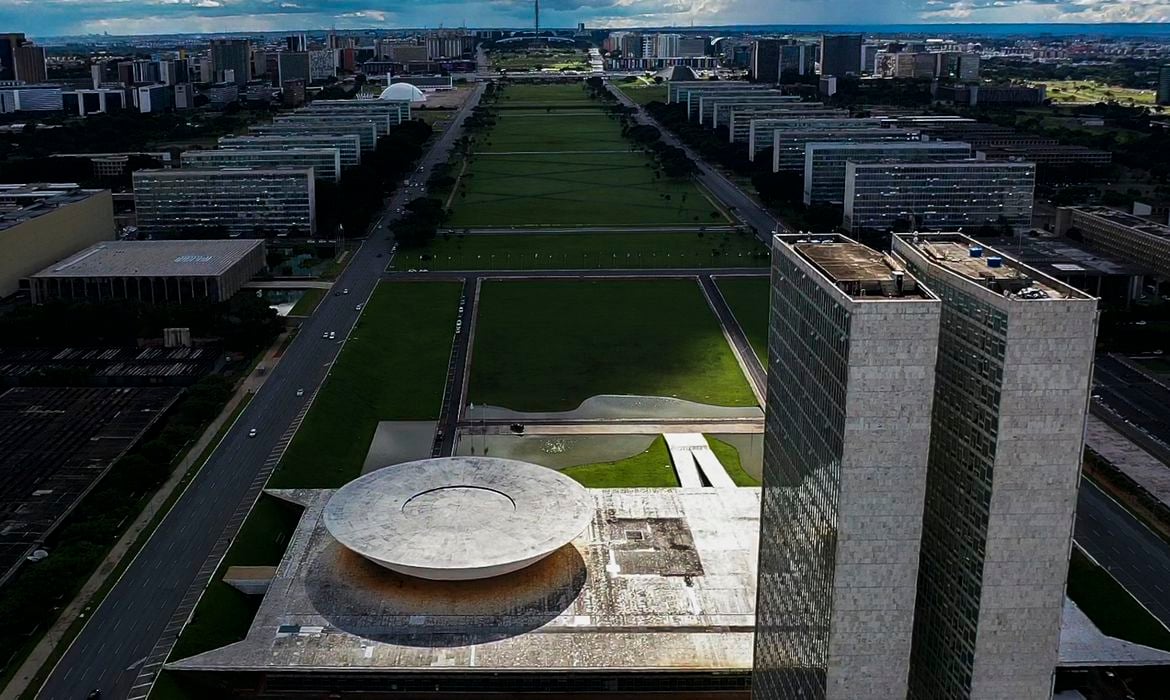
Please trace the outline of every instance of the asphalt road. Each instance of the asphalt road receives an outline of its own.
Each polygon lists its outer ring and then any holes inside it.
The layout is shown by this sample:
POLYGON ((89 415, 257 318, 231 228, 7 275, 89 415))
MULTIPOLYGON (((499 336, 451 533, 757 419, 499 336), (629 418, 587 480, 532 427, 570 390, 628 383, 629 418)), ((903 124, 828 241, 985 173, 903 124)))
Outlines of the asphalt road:
MULTIPOLYGON (((383 272, 391 238, 383 219, 334 285, 336 290, 348 289, 348 294, 328 295, 302 328, 264 384, 217 449, 98 608, 42 686, 38 697, 54 700, 84 699, 92 690, 102 690, 104 698, 144 697, 161 662, 155 642, 175 632, 174 620, 192 602, 189 589, 207 569, 209 557, 228 525, 236 525, 241 506, 250 506, 259 487, 291 437, 293 424, 323 381, 360 312, 354 307, 369 297, 383 272), (321 338, 327 332, 336 332, 336 341, 321 338), (296 397, 297 388, 304 388, 304 397, 296 397), (256 438, 247 437, 250 429, 257 430, 256 438)), ((483 92, 482 84, 421 161, 426 170, 445 160, 464 118, 483 92)), ((389 213, 419 193, 414 189, 397 193, 386 204, 389 213)))
POLYGON ((1149 610, 1165 624, 1170 627, 1170 545, 1138 521, 1120 505, 1087 480, 1082 480, 1078 498, 1078 507, 1075 528, 1075 539, 1080 546, 1108 571, 1149 610))
POLYGON ((1094 376, 1094 392, 1100 401, 1117 414, 1164 444, 1170 447, 1170 391, 1144 374, 1129 367, 1111 356, 1101 355, 1096 358, 1094 376))

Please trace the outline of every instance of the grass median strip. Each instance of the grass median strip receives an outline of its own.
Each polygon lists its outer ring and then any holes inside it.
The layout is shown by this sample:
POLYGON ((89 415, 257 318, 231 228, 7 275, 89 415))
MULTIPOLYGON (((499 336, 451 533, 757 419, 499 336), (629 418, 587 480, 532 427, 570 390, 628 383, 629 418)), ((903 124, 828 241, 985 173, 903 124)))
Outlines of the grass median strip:
POLYGON ((672 180, 661 175, 647 155, 639 152, 597 153, 580 152, 576 153, 539 153, 473 156, 454 202, 454 211, 448 224, 453 227, 566 225, 571 226, 618 225, 725 225, 726 221, 690 180, 672 180))
POLYGON ((382 282, 375 291, 271 481, 272 488, 336 488, 358 476, 378 423, 385 420, 421 420, 438 418, 445 381, 461 285, 448 282, 382 282))
POLYGON ((770 300, 770 281, 766 278, 717 278, 717 285, 724 298, 760 361, 767 367, 768 319, 770 300))
POLYGON ((552 411, 573 409, 590 396, 609 394, 664 396, 723 406, 756 406, 755 399, 727 343, 696 282, 690 279, 669 280, 543 281, 491 281, 482 286, 469 391, 473 403, 496 405, 522 411, 552 411))
POLYGON ((310 288, 305 290, 292 308, 289 313, 290 316, 307 316, 313 313, 325 295, 326 290, 318 288, 310 288))

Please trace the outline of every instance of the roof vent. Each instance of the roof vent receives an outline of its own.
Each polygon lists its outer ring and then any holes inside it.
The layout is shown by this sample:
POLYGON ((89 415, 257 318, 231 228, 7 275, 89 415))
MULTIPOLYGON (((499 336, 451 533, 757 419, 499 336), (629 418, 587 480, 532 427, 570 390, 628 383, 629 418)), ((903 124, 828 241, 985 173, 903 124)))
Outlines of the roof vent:
POLYGON ((971 245, 969 248, 969 256, 972 258, 979 258, 983 256, 984 250, 982 246, 976 245, 971 245))
POLYGON ((989 268, 1003 268, 1003 258, 996 256, 992 256, 987 258, 987 263, 989 268))

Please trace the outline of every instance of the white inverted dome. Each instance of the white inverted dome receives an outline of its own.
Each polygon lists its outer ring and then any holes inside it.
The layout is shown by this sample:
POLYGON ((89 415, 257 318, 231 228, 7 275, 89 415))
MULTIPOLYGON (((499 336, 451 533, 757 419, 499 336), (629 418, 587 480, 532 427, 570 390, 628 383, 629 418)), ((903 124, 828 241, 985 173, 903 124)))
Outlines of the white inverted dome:
POLYGON ((421 103, 426 101, 426 96, 420 89, 413 85, 401 82, 392 84, 389 86, 380 94, 379 99, 383 100, 398 101, 409 101, 412 103, 421 103))
POLYGON ((398 464, 368 473, 335 491, 324 509, 324 522, 331 535, 341 544, 366 559, 402 574, 432 580, 465 580, 487 578, 520 570, 546 557, 578 537, 590 524, 596 511, 592 497, 583 486, 555 470, 524 462, 479 456, 456 456, 398 464))

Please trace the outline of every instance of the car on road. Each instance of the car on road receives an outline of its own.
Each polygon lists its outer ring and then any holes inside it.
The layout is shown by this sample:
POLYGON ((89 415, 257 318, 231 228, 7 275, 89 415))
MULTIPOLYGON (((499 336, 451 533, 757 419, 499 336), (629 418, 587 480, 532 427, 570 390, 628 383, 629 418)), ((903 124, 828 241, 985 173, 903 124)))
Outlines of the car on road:
POLYGON ((347 295, 349 294, 349 290, 348 288, 344 288, 342 291, 342 294, 347 295))
POLYGON ((358 303, 360 304, 355 305, 355 311, 360 311, 362 308, 362 304, 358 303))
POLYGON ((324 339, 328 339, 330 337, 330 333, 328 331, 324 331, 322 335, 323 340, 324 339))
POLYGON ((329 339, 331 339, 331 340, 336 338, 336 333, 332 331, 330 331, 328 335, 329 339))
POLYGON ((296 392, 296 396, 301 398, 304 394, 304 389, 302 388, 298 388, 296 392))
POLYGON ((252 438, 256 437, 257 433, 257 428, 253 428, 249 430, 248 435, 249 438, 252 438))

